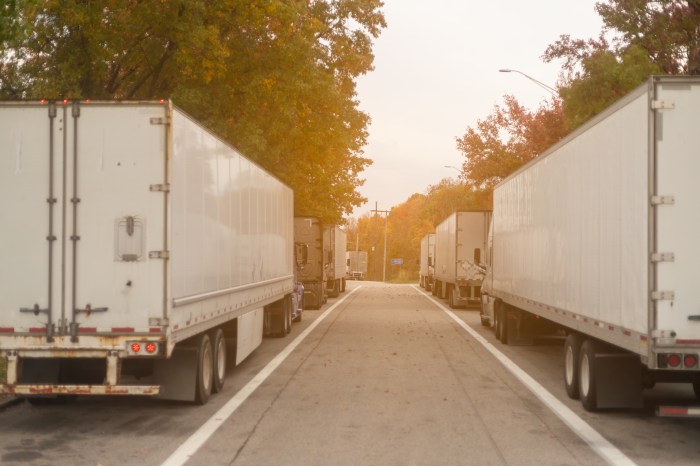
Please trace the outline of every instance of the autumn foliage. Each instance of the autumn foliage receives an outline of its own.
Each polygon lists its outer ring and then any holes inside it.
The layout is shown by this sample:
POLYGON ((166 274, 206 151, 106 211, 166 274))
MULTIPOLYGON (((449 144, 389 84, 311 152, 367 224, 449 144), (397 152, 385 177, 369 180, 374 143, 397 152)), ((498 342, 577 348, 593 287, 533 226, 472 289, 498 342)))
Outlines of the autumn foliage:
POLYGON ((363 184, 359 174, 372 161, 362 155, 370 117, 359 109, 355 84, 356 78, 372 70, 372 43, 385 26, 381 0, 313 0, 296 3, 282 0, 93 1, 15 0, 0 2, 0 99, 80 98, 150 100, 170 97, 177 105, 293 188, 297 213, 318 216, 328 223, 336 223, 365 201, 356 189, 363 184))
POLYGON ((518 103, 514 96, 505 96, 503 106, 496 105, 492 114, 485 119, 478 121, 476 127, 469 127, 464 135, 457 139, 457 147, 464 155, 466 159, 463 165, 463 176, 467 185, 474 190, 490 192, 497 183, 521 166, 543 152, 565 135, 567 131, 560 101, 555 99, 541 105, 537 111, 531 112, 518 103))

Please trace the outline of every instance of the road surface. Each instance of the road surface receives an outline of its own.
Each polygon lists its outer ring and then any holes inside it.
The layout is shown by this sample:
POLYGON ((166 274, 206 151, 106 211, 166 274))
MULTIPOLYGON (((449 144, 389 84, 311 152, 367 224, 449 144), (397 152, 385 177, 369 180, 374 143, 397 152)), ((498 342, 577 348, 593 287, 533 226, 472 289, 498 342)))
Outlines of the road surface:
POLYGON ((544 340, 531 347, 507 347, 495 342, 491 331, 480 326, 476 310, 450 311, 416 286, 349 282, 348 291, 319 311, 305 311, 303 319, 285 339, 266 339, 250 358, 230 373, 223 391, 202 407, 143 398, 82 397, 70 404, 35 407, 25 403, 0 411, 0 463, 48 465, 183 464, 215 466, 277 464, 305 465, 350 464, 600 465, 610 462, 645 465, 672 464, 698 464, 700 421, 655 418, 652 406, 667 397, 689 401, 692 389, 659 387, 646 396, 647 407, 642 410, 586 414, 578 403, 566 398, 562 381, 561 340, 544 340), (600 438, 593 442, 575 428, 579 420, 600 438), (531 375, 535 388, 528 388, 512 369, 531 375), (516 367, 510 369, 497 358, 499 353, 516 367), (551 395, 556 406, 541 400, 551 395), (575 421, 562 415, 563 408, 575 421))

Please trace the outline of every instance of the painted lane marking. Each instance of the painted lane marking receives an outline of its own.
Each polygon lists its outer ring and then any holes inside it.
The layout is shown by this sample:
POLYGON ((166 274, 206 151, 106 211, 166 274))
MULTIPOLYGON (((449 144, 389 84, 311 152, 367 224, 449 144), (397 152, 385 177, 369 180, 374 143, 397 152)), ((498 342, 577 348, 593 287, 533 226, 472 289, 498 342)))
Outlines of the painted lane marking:
POLYGON ((326 317, 349 297, 363 286, 360 286, 350 291, 341 299, 325 311, 315 320, 280 353, 274 358, 250 381, 240 390, 221 408, 194 433, 163 462, 160 466, 180 466, 185 464, 218 429, 277 368, 292 352, 326 317))
POLYGON ((634 462, 587 423, 505 355, 440 302, 420 290, 417 286, 413 284, 413 288, 436 305, 465 330, 497 359, 558 417, 599 455, 611 465, 637 466, 634 462))

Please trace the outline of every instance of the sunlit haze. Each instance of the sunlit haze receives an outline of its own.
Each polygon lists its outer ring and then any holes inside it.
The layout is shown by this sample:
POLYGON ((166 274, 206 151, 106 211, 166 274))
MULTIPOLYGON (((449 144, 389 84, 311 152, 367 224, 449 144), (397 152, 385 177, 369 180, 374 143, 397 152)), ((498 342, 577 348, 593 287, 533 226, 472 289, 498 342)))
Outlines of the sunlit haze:
POLYGON ((375 162, 359 175, 367 181, 360 191, 370 202, 355 210, 354 216, 366 214, 377 205, 381 211, 405 202, 413 193, 424 193, 428 187, 447 177, 458 177, 458 171, 447 166, 461 167, 464 158, 456 148, 455 138, 463 135, 465 130, 490 114, 494 105, 503 103, 503 95, 510 94, 532 111, 552 94, 518 73, 498 73, 503 68, 518 70, 554 88, 561 70, 561 62, 546 64, 540 59, 546 48, 564 33, 576 38, 596 38, 603 24, 594 9, 595 0, 560 1, 552 0, 481 2, 466 2, 462 0, 441 0, 430 2, 419 0, 384 0, 384 12, 388 25, 374 45, 375 70, 358 81, 360 109, 370 114, 372 122, 364 155, 375 162))

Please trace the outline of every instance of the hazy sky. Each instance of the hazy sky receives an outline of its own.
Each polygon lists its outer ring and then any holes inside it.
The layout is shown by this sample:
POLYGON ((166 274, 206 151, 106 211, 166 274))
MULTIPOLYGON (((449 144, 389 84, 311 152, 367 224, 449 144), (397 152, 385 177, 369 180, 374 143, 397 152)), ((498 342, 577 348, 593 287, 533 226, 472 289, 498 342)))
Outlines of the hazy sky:
POLYGON ((360 191, 370 202, 355 210, 355 217, 365 214, 377 204, 381 211, 405 202, 413 193, 425 193, 427 188, 444 178, 458 176, 458 171, 443 166, 461 167, 464 157, 457 151, 455 138, 463 135, 468 127, 487 117, 506 94, 512 94, 529 109, 534 110, 551 95, 535 83, 516 73, 498 73, 501 68, 516 69, 555 88, 562 63, 545 64, 541 58, 547 46, 566 33, 573 38, 596 38, 603 26, 594 8, 595 0, 500 0, 496 1, 454 0, 384 0, 384 12, 388 25, 374 45, 375 70, 358 81, 360 108, 371 116, 370 137, 364 154, 375 162, 360 175, 367 181, 360 191))

